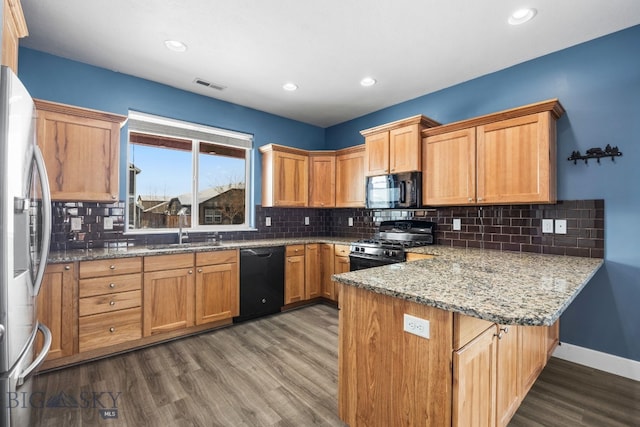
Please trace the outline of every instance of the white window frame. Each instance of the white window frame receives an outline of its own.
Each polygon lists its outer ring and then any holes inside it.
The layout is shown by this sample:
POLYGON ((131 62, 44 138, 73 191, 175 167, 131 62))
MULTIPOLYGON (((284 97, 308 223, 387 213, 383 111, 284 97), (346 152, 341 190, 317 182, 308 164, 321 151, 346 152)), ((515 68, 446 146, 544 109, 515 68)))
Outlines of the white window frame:
MULTIPOLYGON (((127 147, 127 165, 131 164, 130 153, 130 132, 169 137, 175 137, 192 141, 192 200, 197 201, 198 185, 198 165, 199 143, 202 142, 245 149, 245 221, 241 224, 212 225, 198 224, 199 209, 191 209, 191 226, 184 229, 193 232, 234 231, 255 230, 255 208, 252 203, 254 191, 253 168, 252 159, 254 158, 253 135, 183 121, 130 110, 128 116, 127 147)), ((165 234, 178 232, 178 228, 129 228, 129 199, 130 175, 127 167, 126 182, 125 234, 165 234)))

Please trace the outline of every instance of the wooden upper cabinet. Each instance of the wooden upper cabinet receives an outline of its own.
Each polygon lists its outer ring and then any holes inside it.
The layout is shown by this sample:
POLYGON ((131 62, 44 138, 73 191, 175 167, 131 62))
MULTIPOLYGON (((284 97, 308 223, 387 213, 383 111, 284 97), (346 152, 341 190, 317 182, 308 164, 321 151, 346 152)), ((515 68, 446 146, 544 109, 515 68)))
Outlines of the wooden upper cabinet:
POLYGON ((2 39, 1 64, 10 67, 17 75, 18 69, 18 61, 19 39, 27 36, 28 32, 20 1, 21 0, 3 0, 2 27, 2 39))
POLYGON ((38 144, 42 150, 47 170, 52 200, 102 201, 111 202, 118 200, 118 193, 120 126, 127 118, 124 116, 86 109, 40 100, 35 100, 37 111, 37 132, 38 144))
POLYGON ((309 152, 309 207, 335 207, 336 199, 336 155, 332 150, 327 152, 309 152))
POLYGON ((390 174, 421 170, 421 137, 420 132, 424 129, 440 124, 422 115, 417 116, 361 131, 361 133, 365 138, 365 175, 370 176, 390 174))
POLYGON ((364 173, 365 161, 365 145, 359 145, 337 151, 336 160, 336 177, 335 181, 336 189, 336 207, 365 207, 365 177, 364 173))
POLYGON ((556 168, 556 120, 565 112, 558 99, 554 99, 472 119, 423 130, 423 200, 425 205, 485 205, 531 203, 555 203, 557 196, 556 168))
POLYGON ((309 171, 307 151, 273 144, 260 147, 262 155, 262 207, 303 207, 308 205, 308 183, 309 171))

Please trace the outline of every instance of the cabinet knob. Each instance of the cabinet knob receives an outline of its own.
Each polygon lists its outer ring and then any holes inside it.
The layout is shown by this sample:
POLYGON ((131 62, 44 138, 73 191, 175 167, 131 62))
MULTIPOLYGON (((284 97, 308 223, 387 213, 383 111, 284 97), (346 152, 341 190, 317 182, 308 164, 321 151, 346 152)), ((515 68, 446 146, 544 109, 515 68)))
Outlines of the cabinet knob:
POLYGON ((498 334, 494 334, 494 336, 496 336, 499 340, 502 339, 503 335, 504 335, 503 332, 499 332, 498 334))
POLYGON ((505 334, 508 333, 508 329, 509 330, 507 326, 503 326, 505 327, 501 327, 500 330, 501 331, 505 333, 505 334))
POLYGON ((115 332, 115 328, 114 327, 110 327, 109 330, 110 333, 114 333, 115 332))
POLYGON ((71 269, 72 268, 68 265, 65 265, 64 268, 64 270, 68 270, 67 271, 71 269))
POLYGON ((483 201, 483 199, 484 198, 480 197, 479 196, 478 201, 483 201))
POLYGON ((116 287, 115 283, 110 283, 109 285, 109 289, 110 288, 112 289, 116 287))
POLYGON ((116 266, 114 265, 110 265, 110 267, 108 267, 112 270, 115 270, 116 268, 116 266))
POLYGON ((112 200, 114 200, 118 197, 117 196, 112 194, 111 197, 112 200))
POLYGON ((110 306, 114 306, 115 305, 115 301, 111 300, 109 303, 110 306))
POLYGON ((199 272, 197 273, 202 273, 203 270, 201 268, 197 270, 199 272))
POLYGON ((189 270, 188 273, 189 274, 193 274, 193 270, 189 270))
POLYGON ((468 199, 469 202, 472 202, 473 200, 472 196, 471 198, 470 196, 468 199))

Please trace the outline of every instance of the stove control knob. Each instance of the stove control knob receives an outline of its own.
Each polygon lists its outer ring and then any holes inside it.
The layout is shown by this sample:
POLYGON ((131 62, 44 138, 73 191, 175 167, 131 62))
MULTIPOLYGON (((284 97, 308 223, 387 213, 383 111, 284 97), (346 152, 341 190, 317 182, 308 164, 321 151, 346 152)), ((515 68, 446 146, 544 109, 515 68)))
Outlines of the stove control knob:
POLYGON ((390 255, 390 251, 386 250, 384 250, 383 253, 385 256, 389 256, 390 255))
POLYGON ((397 256, 396 255, 396 252, 394 251, 390 251, 389 255, 393 257, 397 256))

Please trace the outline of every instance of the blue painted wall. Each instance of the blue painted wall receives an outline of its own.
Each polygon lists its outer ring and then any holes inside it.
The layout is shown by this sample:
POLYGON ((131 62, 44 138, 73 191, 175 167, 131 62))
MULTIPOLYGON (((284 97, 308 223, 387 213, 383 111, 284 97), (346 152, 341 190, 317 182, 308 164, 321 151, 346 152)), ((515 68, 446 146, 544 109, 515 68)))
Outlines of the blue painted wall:
POLYGON ((561 341, 640 361, 640 49, 640 25, 631 28, 418 98, 326 129, 327 148, 340 148, 364 142, 358 130, 418 114, 423 114, 443 123, 447 123, 551 98, 559 98, 568 113, 558 121, 558 198, 564 200, 587 199, 605 199, 605 265, 561 318, 561 341), (624 155, 613 163, 606 158, 599 164, 593 162, 574 165, 566 160, 573 150, 585 151, 593 147, 604 147, 607 143, 620 148, 624 155))
MULTIPOLYGON (((54 56, 22 47, 19 53, 19 76, 33 97, 73 105, 127 115, 129 109, 251 134, 254 136, 254 146, 258 147, 270 143, 274 143, 306 149, 323 149, 325 144, 324 129, 245 107, 195 94, 146 80, 54 56)), ((259 152, 254 160, 256 181, 254 188, 255 201, 260 205, 261 195, 261 170, 259 152)), ((126 164, 126 137, 123 130, 121 153, 121 164, 126 164)), ((122 200, 125 193, 125 172, 123 168, 120 178, 120 192, 122 200)))
MULTIPOLYGON (((640 58, 637 47, 640 43, 640 25, 629 29, 403 103, 327 129, 319 128, 232 104, 189 93, 141 79, 67 60, 27 49, 20 49, 20 77, 34 97, 124 114, 129 108, 253 134, 256 146, 272 142, 303 148, 324 149, 340 148, 363 143, 359 130, 421 113, 441 122, 446 123, 546 99, 558 97, 568 112, 558 122, 558 159, 559 198, 564 200, 601 198, 605 200, 606 264, 562 316, 561 341, 640 361, 640 196, 640 167, 636 164, 640 156, 640 58), (604 147, 607 143, 618 146, 625 155, 615 161, 574 165, 564 159, 574 150, 584 151, 593 147, 604 147)), ((257 161, 257 171, 256 200, 260 200, 260 165, 257 161)))

